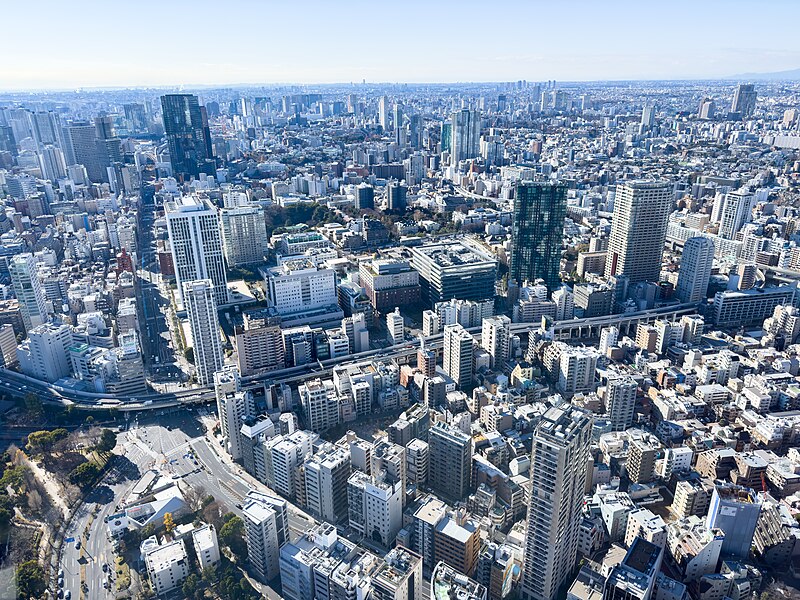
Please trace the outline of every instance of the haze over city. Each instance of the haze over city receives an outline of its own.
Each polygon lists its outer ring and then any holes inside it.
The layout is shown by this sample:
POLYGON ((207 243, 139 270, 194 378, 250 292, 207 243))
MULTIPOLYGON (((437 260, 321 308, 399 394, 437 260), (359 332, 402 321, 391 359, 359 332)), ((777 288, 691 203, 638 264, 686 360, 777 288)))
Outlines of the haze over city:
POLYGON ((518 0, 494 5, 471 0, 409 1, 400 5, 362 0, 340 4, 316 0, 301 3, 236 0, 222 4, 205 0, 119 2, 81 1, 66 9, 58 0, 37 1, 35 11, 50 17, 37 19, 34 31, 27 27, 31 7, 21 2, 8 2, 2 11, 6 27, 0 64, 0 89, 74 89, 80 87, 114 87, 288 83, 403 82, 475 82, 527 79, 573 81, 678 79, 716 79, 743 73, 773 72, 800 68, 800 41, 793 26, 797 5, 791 0, 753 3, 742 0, 699 2, 679 0, 666 3, 573 1, 564 3, 518 0))

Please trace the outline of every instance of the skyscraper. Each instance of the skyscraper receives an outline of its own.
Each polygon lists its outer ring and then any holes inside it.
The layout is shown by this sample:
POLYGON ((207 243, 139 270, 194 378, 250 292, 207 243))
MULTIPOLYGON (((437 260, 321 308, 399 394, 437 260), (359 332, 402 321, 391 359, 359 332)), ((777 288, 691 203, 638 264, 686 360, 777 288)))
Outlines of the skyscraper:
POLYGON ((682 255, 678 280, 676 288, 676 295, 683 302, 699 302, 705 298, 712 270, 715 248, 713 240, 707 237, 692 237, 685 242, 682 255))
POLYGON ((174 176, 187 180, 191 177, 198 177, 200 173, 215 174, 215 165, 207 116, 204 107, 200 106, 197 96, 186 94, 169 94, 161 97, 163 123, 169 147, 170 159, 174 176))
POLYGON ((379 100, 378 107, 378 120, 380 125, 384 132, 387 131, 388 125, 388 100, 386 96, 381 96, 379 100))
POLYGON ((547 183, 519 182, 515 191, 511 257, 509 280, 515 280, 521 284, 525 281, 543 280, 550 291, 557 289, 560 284, 560 264, 566 206, 567 186, 559 183, 547 183))
POLYGON ((108 182, 108 175, 106 169, 109 163, 108 156, 103 154, 103 147, 98 142, 95 125, 87 121, 77 121, 64 128, 64 144, 65 156, 68 166, 75 164, 81 164, 86 168, 86 172, 90 180, 94 183, 108 182))
POLYGON ((32 328, 43 324, 47 318, 47 313, 45 301, 45 294, 38 276, 38 266, 32 254, 24 253, 13 256, 9 263, 9 272, 13 288, 20 306, 24 327, 28 333, 32 328))
POLYGON ((646 103, 643 108, 641 120, 641 124, 642 128, 646 129, 650 129, 654 126, 655 120, 655 116, 656 108, 654 104, 650 103, 646 103))
POLYGON ((673 206, 673 196, 672 183, 661 181, 636 180, 617 185, 614 201, 614 214, 606 261, 605 276, 627 275, 631 284, 647 281, 658 281, 660 273, 668 218, 673 206))
POLYGON ((590 442, 592 418, 588 412, 567 404, 547 410, 537 426, 533 439, 530 472, 532 488, 528 510, 528 519, 521 590, 523 600, 553 600, 575 565, 590 442))
POLYGON ((223 252, 222 238, 217 211, 207 200, 199 196, 183 196, 165 203, 165 215, 178 289, 182 293, 183 283, 195 280, 210 279, 213 284, 216 306, 227 304, 227 283, 223 252))
POLYGON ((480 135, 481 119, 480 112, 467 109, 463 109, 452 114, 451 119, 451 131, 452 141, 451 164, 456 165, 461 161, 473 158, 477 158, 480 154, 480 135))
POLYGON ((207 385, 213 381, 214 373, 222 368, 224 359, 214 292, 214 285, 210 279, 187 281, 183 283, 183 300, 187 311, 192 337, 194 357, 198 382, 202 385, 207 385))
POLYGON ((450 425, 438 421, 429 431, 429 484, 431 488, 437 495, 450 502, 461 501, 468 493, 470 488, 472 467, 471 463, 472 445, 470 436, 450 425))
POLYGON ((444 330, 443 367, 448 376, 454 381, 459 389, 469 389, 472 383, 473 373, 473 337, 459 324, 445 326, 444 330))
POLYGON ((733 239, 735 235, 741 228, 751 217, 753 208, 755 204, 755 196, 744 189, 726 193, 724 200, 720 216, 720 221, 719 234, 724 238, 729 239, 733 239))
POLYGON ((739 84, 734 94, 731 107, 731 112, 739 113, 744 117, 749 117, 754 113, 756 104, 757 94, 753 84, 739 84))

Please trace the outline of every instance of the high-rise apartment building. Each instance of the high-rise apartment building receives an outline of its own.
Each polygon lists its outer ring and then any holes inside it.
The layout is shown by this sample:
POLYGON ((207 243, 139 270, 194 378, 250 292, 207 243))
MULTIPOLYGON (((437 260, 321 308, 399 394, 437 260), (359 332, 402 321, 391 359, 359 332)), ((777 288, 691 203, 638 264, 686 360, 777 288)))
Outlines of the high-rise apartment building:
POLYGON ((692 237, 685 242, 682 255, 678 280, 676 288, 676 295, 682 302, 701 302, 706 296, 712 271, 715 249, 713 239, 706 237, 692 237))
POLYGON ((627 275, 631 284, 646 281, 658 281, 660 273, 668 219, 673 205, 673 186, 668 182, 638 180, 619 184, 616 189, 614 200, 614 213, 605 269, 605 277, 627 275))
POLYGON ((33 328, 28 331, 28 338, 17 347, 17 358, 20 365, 20 369, 24 374, 39 380, 54 382, 61 378, 69 376, 71 372, 68 352, 73 343, 71 327, 67 324, 45 323, 33 328))
POLYGON ((216 306, 226 305, 228 301, 227 279, 223 255, 223 246, 218 213, 208 200, 197 195, 179 197, 174 200, 165 202, 165 215, 178 289, 182 293, 184 282, 204 279, 208 279, 213 283, 216 306))
POLYGON ((263 210, 261 206, 254 205, 250 206, 239 206, 232 208, 225 208, 220 211, 223 244, 225 260, 229 268, 242 265, 261 263, 268 251, 268 241, 263 210))
POLYGON ((348 495, 348 485, 347 481, 351 471, 351 458, 349 449, 341 446, 325 443, 317 453, 306 459, 304 466, 304 473, 306 505, 312 514, 325 521, 332 523, 337 523, 347 515, 348 495))
POLYGON ((626 431, 633 423, 638 386, 635 380, 629 374, 617 377, 610 377, 606 386, 605 396, 606 416, 611 422, 611 431, 626 431))
POLYGON ((526 281, 532 282, 541 278, 550 291, 556 290, 560 284, 560 265, 566 209, 567 186, 559 183, 538 183, 526 181, 518 183, 515 190, 511 256, 510 263, 509 280, 515 280, 520 284, 526 281))
POLYGON ((521 593, 523 600, 553 600, 566 579, 574 569, 576 558, 591 437, 592 420, 590 414, 576 407, 566 404, 548 409, 535 429, 532 448, 530 475, 533 492, 530 496, 521 593))
POLYGON ((214 373, 223 368, 224 358, 213 284, 210 279, 202 279, 183 282, 183 296, 192 335, 192 344, 198 382, 202 385, 207 385, 213 381, 214 373))
POLYGON ((280 571, 280 547, 289 541, 289 534, 287 502, 277 497, 251 490, 244 499, 242 511, 245 528, 248 556, 248 560, 260 582, 266 582, 277 576, 280 571))
POLYGON ((26 331, 44 323, 47 318, 47 313, 45 299, 45 293, 38 275, 38 266, 33 255, 28 253, 14 255, 9 262, 8 268, 15 294, 19 303, 23 323, 26 331))
POLYGON ((720 215, 719 234, 722 238, 733 239, 736 234, 750 218, 755 204, 755 196, 745 189, 726 193, 723 203, 720 215))
POLYGON ((443 368, 459 389, 468 389, 472 385, 474 360, 473 348, 474 338, 459 324, 445 326, 443 341, 443 368))
POLYGON ((463 109, 455 112, 451 116, 451 129, 452 141, 451 164, 456 165, 461 161, 469 159, 476 158, 480 155, 480 140, 481 116, 479 111, 463 109))
POLYGON ((223 444, 234 460, 242 459, 242 440, 240 431, 245 418, 254 414, 255 410, 252 394, 241 390, 240 381, 240 371, 235 367, 229 366, 216 371, 213 375, 217 406, 221 432, 223 437, 223 444))
POLYGON ((197 96, 186 94, 169 94, 161 97, 163 123, 169 147, 170 159, 174 176, 187 180, 192 177, 197 177, 202 173, 213 175, 216 167, 213 154, 209 127, 205 107, 200 106, 197 96))
POLYGON ((347 493, 349 524, 351 529, 384 547, 390 548, 403 524, 402 514, 403 502, 401 481, 390 481, 382 476, 375 477, 360 471, 354 471, 347 481, 347 493))
POLYGON ((491 358, 491 368, 498 370, 502 368, 506 361, 510 358, 511 344, 511 319, 504 315, 501 315, 483 319, 482 326, 481 343, 481 347, 488 352, 491 358))
POLYGON ((452 426, 440 422, 429 429, 429 486, 439 496, 449 501, 454 502, 462 500, 468 493, 471 485, 472 459, 472 440, 468 435, 452 426))

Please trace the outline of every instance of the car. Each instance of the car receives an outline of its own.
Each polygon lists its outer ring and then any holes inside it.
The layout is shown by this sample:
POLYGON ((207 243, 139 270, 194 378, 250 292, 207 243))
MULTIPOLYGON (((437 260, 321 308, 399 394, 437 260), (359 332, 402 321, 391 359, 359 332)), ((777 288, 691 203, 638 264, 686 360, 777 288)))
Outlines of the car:
POLYGON ((71 598, 71 591, 69 590, 67 590, 64 595, 64 599, 66 600, 70 600, 71 598))
POLYGON ((58 572, 58 576, 59 578, 63 578, 64 574, 64 571, 62 567, 58 572))
POLYGON ((106 563, 105 562, 102 566, 103 573, 108 571, 108 564, 106 563))
POLYGON ((59 588, 63 587, 64 582, 63 577, 63 575, 59 575, 58 580, 58 586, 59 588))
POLYGON ((104 589, 108 589, 109 586, 108 581, 103 581, 103 587, 104 589))
POLYGON ((236 508, 240 509, 244 508, 243 507, 241 503, 236 503, 236 508))
POLYGON ((76 550, 80 550, 81 546, 81 542, 80 540, 75 543, 75 548, 76 550))

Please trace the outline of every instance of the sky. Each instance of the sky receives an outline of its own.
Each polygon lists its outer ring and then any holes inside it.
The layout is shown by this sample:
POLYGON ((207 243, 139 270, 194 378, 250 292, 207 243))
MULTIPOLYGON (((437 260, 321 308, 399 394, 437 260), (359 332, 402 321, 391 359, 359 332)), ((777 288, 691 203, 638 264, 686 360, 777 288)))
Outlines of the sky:
POLYGON ((71 89, 87 87, 183 86, 252 83, 441 82, 547 80, 571 81, 716 78, 751 72, 772 72, 800 68, 800 35, 795 31, 800 5, 796 0, 494 0, 304 0, 70 0, 3 0, 0 19, 4 22, 0 44, 0 89, 71 89))

